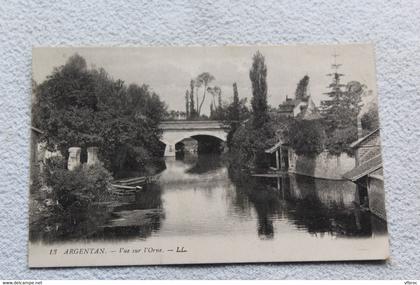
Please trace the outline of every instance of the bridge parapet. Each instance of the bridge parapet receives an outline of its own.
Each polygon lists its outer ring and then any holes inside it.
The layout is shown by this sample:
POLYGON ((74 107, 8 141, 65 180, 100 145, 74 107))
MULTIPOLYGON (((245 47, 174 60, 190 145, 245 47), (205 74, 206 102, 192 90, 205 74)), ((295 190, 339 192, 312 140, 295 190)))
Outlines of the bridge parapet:
POLYGON ((218 121, 195 121, 179 120, 176 120, 172 121, 162 121, 159 126, 162 130, 188 130, 209 129, 223 129, 225 128, 222 122, 218 121))

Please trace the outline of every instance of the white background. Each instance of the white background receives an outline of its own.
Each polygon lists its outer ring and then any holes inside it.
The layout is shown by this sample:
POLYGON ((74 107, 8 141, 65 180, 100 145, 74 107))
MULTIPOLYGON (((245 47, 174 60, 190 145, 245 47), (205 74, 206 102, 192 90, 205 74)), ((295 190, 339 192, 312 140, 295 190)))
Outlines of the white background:
POLYGON ((420 258, 419 251, 420 187, 420 99, 415 86, 419 83, 420 49, 420 2, 414 1, 257 1, 253 0, 243 1, 78 1, 0 1, 0 229, 0 278, 10 279, 113 278, 188 278, 270 278, 362 278, 419 278, 420 258), (27 208, 29 163, 31 46, 155 45, 202 45, 316 43, 349 43, 353 42, 374 42, 376 46, 378 89, 382 127, 386 198, 391 244, 391 260, 386 263, 330 263, 196 266, 167 266, 28 270, 27 265, 27 208))

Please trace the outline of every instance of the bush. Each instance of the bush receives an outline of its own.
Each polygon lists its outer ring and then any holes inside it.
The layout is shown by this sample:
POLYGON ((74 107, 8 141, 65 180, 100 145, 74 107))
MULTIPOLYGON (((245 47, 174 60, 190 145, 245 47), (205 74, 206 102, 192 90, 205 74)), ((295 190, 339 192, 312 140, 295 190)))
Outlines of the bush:
POLYGON ((55 159, 56 160, 47 162, 45 174, 45 183, 52 188, 52 199, 57 202, 65 209, 72 206, 81 206, 90 204, 92 202, 102 200, 108 196, 110 183, 112 176, 101 164, 96 164, 89 166, 84 165, 79 167, 72 171, 68 171, 59 160, 55 159))
POLYGON ((242 168, 263 168, 268 166, 269 162, 265 154, 265 150, 277 143, 278 139, 273 125, 268 123, 259 128, 253 128, 252 119, 238 128, 232 137, 232 144, 230 149, 232 162, 242 168))
POLYGON ((323 151, 325 146, 326 141, 326 137, 324 128, 320 120, 292 120, 287 132, 287 136, 289 141, 290 146, 292 147, 297 155, 302 155, 313 156, 317 155, 323 151))
POLYGON ((350 144, 357 140, 357 128, 355 127, 350 127, 342 129, 337 129, 328 137, 327 142, 327 147, 330 154, 335 155, 339 155, 344 152, 351 156, 355 153, 354 152, 350 147, 350 144))

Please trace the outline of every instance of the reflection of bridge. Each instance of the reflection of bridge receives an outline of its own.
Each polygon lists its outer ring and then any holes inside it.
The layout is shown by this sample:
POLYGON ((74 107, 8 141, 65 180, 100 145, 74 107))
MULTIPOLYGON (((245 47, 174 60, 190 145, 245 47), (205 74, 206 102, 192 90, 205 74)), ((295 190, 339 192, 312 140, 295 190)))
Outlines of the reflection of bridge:
POLYGON ((179 120, 177 121, 163 121, 159 126, 162 130, 162 134, 161 141, 166 145, 165 150, 165 156, 175 156, 175 144, 176 144, 186 138, 195 136, 204 135, 215 137, 226 142, 227 134, 222 124, 218 121, 195 121, 179 120))

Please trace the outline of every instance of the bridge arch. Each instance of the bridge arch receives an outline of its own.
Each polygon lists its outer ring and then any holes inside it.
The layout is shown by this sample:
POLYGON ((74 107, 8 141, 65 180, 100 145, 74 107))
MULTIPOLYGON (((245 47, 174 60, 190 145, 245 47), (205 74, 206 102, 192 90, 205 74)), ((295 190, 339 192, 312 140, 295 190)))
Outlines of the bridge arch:
POLYGON ((162 129, 162 133, 161 142, 165 144, 165 149, 164 156, 175 156, 175 144, 176 144, 184 139, 189 138, 195 136, 208 136, 215 137, 219 139, 224 142, 226 142, 227 136, 226 128, 218 121, 165 121, 161 123, 160 128, 162 129))

